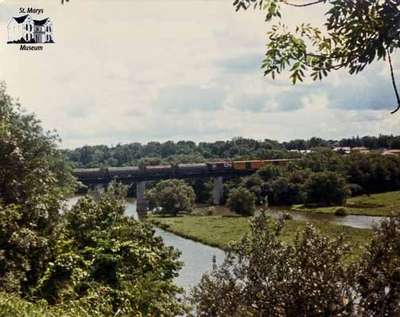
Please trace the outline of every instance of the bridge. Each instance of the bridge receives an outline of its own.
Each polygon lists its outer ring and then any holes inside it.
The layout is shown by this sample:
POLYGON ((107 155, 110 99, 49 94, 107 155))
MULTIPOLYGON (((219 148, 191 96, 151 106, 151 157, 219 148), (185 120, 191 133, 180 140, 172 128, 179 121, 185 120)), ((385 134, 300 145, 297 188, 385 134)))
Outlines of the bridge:
POLYGON ((252 174, 260 168, 267 165, 286 165, 293 159, 276 159, 274 160, 231 161, 201 163, 195 164, 185 164, 167 165, 145 166, 114 167, 104 168, 80 168, 73 171, 74 176, 82 183, 87 186, 107 186, 110 182, 114 181, 126 184, 136 184, 137 206, 138 213, 147 213, 148 205, 145 199, 145 190, 147 182, 156 181, 167 179, 209 178, 213 178, 214 184, 212 195, 214 205, 220 205, 223 195, 223 179, 239 176, 246 176, 252 174))

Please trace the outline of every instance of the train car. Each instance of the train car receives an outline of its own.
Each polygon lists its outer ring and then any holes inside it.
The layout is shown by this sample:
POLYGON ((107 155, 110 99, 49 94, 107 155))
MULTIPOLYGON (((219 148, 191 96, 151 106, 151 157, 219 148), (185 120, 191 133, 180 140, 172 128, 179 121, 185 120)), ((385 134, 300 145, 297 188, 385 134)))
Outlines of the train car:
POLYGON ((108 177, 108 172, 106 168, 77 168, 79 169, 74 169, 73 174, 74 176, 84 183, 95 183, 103 181, 104 179, 108 177))
POLYGON ((171 177, 174 173, 175 172, 175 168, 171 165, 151 165, 147 166, 144 166, 143 171, 144 169, 144 173, 151 175, 152 177, 156 177, 158 178, 163 177, 167 178, 171 177))
POLYGON ((233 167, 235 170, 246 171, 252 171, 257 170, 270 163, 270 161, 266 160, 249 160, 247 161, 234 161, 233 163, 233 167))
POLYGON ((203 163, 197 163, 193 164, 178 164, 176 167, 175 172, 177 176, 184 176, 201 175, 207 172, 208 170, 207 168, 207 164, 203 163))
POLYGON ((113 179, 115 179, 115 178, 123 180, 124 179, 129 179, 139 175, 140 172, 139 167, 135 166, 130 166, 128 167, 112 167, 108 168, 108 172, 110 177, 113 179))
POLYGON ((218 162, 210 162, 206 163, 208 171, 212 172, 213 171, 221 171, 229 169, 233 168, 232 167, 232 162, 228 161, 222 161, 218 162))
POLYGON ((266 164, 266 161, 260 160, 250 160, 248 161, 234 161, 233 163, 233 167, 235 170, 246 171, 256 170, 260 168, 266 164))
POLYGON ((233 161, 233 167, 235 170, 244 171, 254 171, 259 169, 267 165, 287 165, 291 159, 274 159, 270 160, 259 160, 239 161, 233 161))

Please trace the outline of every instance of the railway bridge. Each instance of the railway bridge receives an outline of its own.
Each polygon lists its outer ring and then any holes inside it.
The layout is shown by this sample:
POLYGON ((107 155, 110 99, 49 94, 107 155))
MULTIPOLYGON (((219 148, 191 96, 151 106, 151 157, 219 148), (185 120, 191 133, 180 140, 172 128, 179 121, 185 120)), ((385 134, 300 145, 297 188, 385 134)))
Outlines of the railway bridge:
POLYGON ((214 184, 212 195, 214 205, 220 204, 223 196, 223 179, 238 176, 246 176, 251 174, 260 168, 268 164, 275 165, 287 165, 291 159, 276 159, 274 160, 231 161, 201 163, 195 164, 162 165, 152 166, 136 166, 120 167, 75 169, 73 172, 74 176, 82 183, 87 186, 107 186, 112 181, 116 181, 125 184, 136 184, 137 206, 137 210, 139 214, 143 214, 147 212, 148 208, 148 204, 145 199, 145 190, 147 182, 168 179, 208 178, 213 178, 214 184))

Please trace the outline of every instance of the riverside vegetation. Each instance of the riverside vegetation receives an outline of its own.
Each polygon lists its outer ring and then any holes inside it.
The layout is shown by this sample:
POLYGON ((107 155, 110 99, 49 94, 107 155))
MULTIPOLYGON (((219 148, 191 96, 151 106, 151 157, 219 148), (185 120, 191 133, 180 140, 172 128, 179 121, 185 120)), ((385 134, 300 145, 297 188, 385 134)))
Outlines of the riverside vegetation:
MULTIPOLYGON (((219 226, 222 232, 235 232, 236 220, 240 225, 235 238, 239 243, 229 248, 230 254, 224 266, 205 276, 188 301, 179 299, 183 291, 173 283, 181 267, 178 250, 165 246, 150 225, 124 216, 126 190, 118 184, 111 185, 106 193, 96 198, 84 197, 69 210, 64 209, 63 200, 77 187, 69 165, 57 147, 57 136, 43 131, 35 116, 22 112, 19 105, 8 96, 2 84, 0 91, 0 232, 0 316, 175 316, 192 313, 190 306, 195 307, 199 316, 233 316, 254 315, 253 307, 258 307, 269 316, 290 316, 297 305, 304 316, 316 315, 321 312, 354 315, 356 310, 367 316, 375 315, 379 306, 384 312, 398 312, 400 264, 399 225, 398 217, 393 217, 374 233, 364 230, 352 230, 342 227, 320 227, 321 233, 315 228, 299 222, 287 221, 286 227, 279 222, 257 216, 249 226, 246 217, 177 217, 173 219, 190 219, 210 222, 201 224, 213 230, 219 226), (286 288, 294 290, 289 297, 280 297, 280 303, 276 302, 276 296, 281 296, 286 288), (358 257, 345 244, 351 240, 358 257), (301 274, 303 281, 299 281, 293 270, 301 274), (303 288, 305 282, 307 293, 294 291, 303 288), (241 261, 233 263, 231 258, 238 256, 241 261), (240 281, 251 281, 251 285, 246 286, 240 281), (353 294, 362 300, 357 305, 353 294), (366 249, 361 246, 361 241, 366 241, 366 249), (230 272, 237 272, 238 276, 229 276, 230 272), (245 266, 252 262, 251 271, 245 266), (277 271, 268 270, 271 264, 277 271), (234 297, 234 303, 226 300, 234 297), (336 280, 343 281, 337 286, 336 280)), ((234 180, 227 184, 229 206, 245 214, 258 202, 257 192, 268 184, 301 171, 299 165, 285 169, 267 168, 248 178, 234 180)), ((186 182, 170 180, 150 188, 148 195, 153 198, 154 205, 179 216, 179 211, 192 209, 195 199, 192 188, 186 182), (173 199, 165 205, 159 195, 173 199)), ((343 176, 335 176, 333 172, 318 172, 306 167, 304 187, 305 193, 320 189, 315 183, 329 180, 324 188, 333 191, 323 202, 331 204, 341 202, 348 185, 343 176)), ((196 184, 206 198, 208 184, 196 184)), ((396 186, 389 176, 387 186, 396 186)), ((388 165, 394 163, 396 159, 388 159, 388 165)))
POLYGON ((126 192, 116 184, 105 194, 95 200, 89 197, 82 198, 71 210, 63 212, 63 200, 74 188, 75 182, 61 152, 57 148, 56 135, 44 132, 35 116, 21 112, 19 105, 8 96, 2 83, 0 90, 0 179, 0 316, 52 316, 176 316, 184 313, 185 307, 177 296, 182 290, 175 285, 173 281, 181 266, 178 251, 164 245, 161 239, 155 236, 154 231, 150 226, 123 215, 126 192))

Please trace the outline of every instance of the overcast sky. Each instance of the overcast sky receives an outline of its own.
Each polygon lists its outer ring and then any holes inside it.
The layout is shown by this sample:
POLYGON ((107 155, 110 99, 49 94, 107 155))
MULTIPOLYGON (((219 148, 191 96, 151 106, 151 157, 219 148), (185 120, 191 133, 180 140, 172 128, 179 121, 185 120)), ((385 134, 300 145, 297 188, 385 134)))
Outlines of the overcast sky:
MULTIPOLYGON (((374 63, 361 75, 351 76, 343 72, 333 74, 323 81, 291 86, 286 75, 275 81, 264 77, 260 67, 265 47, 267 27, 263 21, 263 16, 254 11, 235 13, 231 0, 162 0, 156 1, 72 0, 62 7, 58 1, 32 1, 0 0, 0 79, 6 81, 9 93, 20 100, 25 109, 38 115, 46 129, 56 129, 62 138, 62 147, 74 147, 89 144, 106 144, 174 140, 214 141, 239 136, 261 139, 268 138, 280 140, 318 136, 325 138, 339 138, 357 135, 400 134, 400 114, 389 115, 395 103, 387 66, 383 63, 374 63), (20 51, 18 45, 7 45, 7 23, 12 16, 18 16, 19 7, 33 6, 44 9, 44 14, 33 18, 49 17, 53 20, 55 43, 38 52, 20 51)), ((320 23, 322 11, 317 8, 311 10, 295 9, 285 12, 285 16, 291 23, 302 22, 320 23)), ((395 70, 400 83, 400 59, 395 56, 395 70)))

